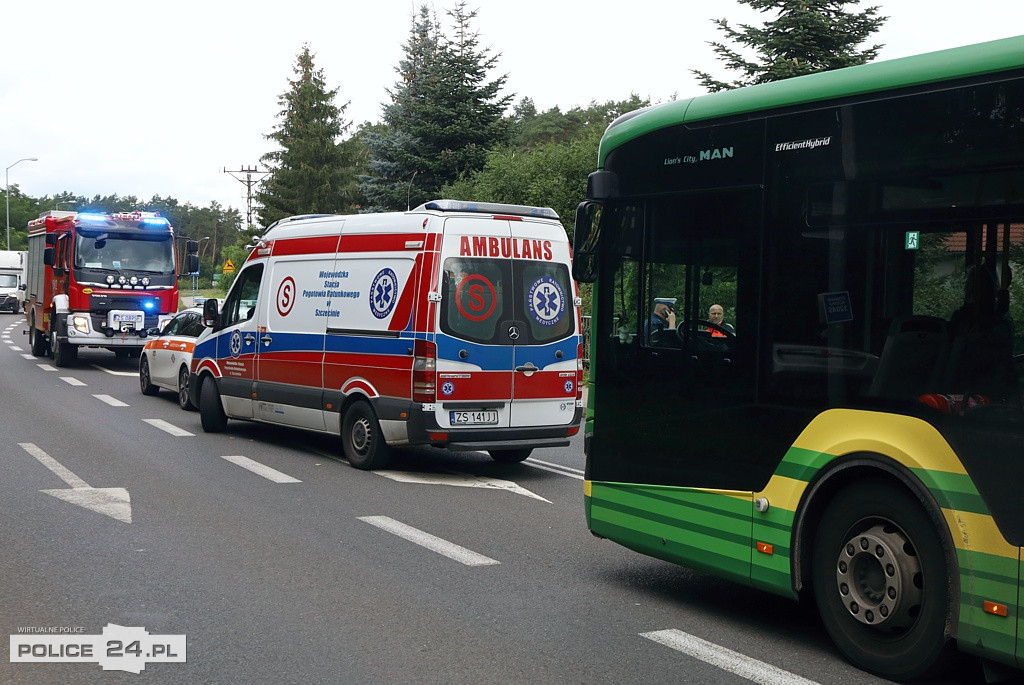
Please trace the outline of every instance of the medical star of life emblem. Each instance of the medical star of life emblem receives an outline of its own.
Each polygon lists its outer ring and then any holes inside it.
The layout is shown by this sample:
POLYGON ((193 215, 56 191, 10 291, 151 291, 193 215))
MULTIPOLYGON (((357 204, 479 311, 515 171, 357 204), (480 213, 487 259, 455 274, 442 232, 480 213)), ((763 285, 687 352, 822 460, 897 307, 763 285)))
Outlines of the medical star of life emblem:
POLYGON ((242 345, 242 339, 240 331, 236 330, 231 335, 229 344, 231 355, 236 358, 240 356, 242 345))
POLYGON ((391 268, 383 268, 375 277, 372 282, 369 295, 370 310, 377 319, 383 319, 390 315, 397 301, 397 276, 391 268))

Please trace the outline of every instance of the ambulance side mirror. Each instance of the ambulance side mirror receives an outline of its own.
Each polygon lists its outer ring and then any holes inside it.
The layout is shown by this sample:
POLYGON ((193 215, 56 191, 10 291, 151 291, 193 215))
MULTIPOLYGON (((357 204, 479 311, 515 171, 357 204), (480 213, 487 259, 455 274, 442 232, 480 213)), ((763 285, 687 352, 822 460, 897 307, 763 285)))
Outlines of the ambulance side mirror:
POLYGON ((219 304, 217 298, 210 298, 205 300, 203 306, 203 326, 212 328, 218 326, 219 316, 219 304))

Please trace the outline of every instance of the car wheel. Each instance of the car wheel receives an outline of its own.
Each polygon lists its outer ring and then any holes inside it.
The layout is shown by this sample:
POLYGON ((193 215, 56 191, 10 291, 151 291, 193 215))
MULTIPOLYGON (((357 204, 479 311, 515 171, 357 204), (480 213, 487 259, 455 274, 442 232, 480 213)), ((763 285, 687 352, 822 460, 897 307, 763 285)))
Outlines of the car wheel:
POLYGON ((369 403, 357 401, 350 405, 345 414, 342 429, 343 450, 346 458, 353 467, 363 470, 371 470, 385 467, 390 458, 390 449, 384 439, 376 417, 369 403))
POLYGON ((857 666, 891 680, 903 681, 931 675, 945 667, 954 645, 946 631, 947 619, 954 614, 951 604, 951 585, 953 578, 937 526, 921 504, 904 489, 879 480, 844 489, 833 497, 820 519, 814 541, 812 564, 814 595, 824 625, 838 648, 857 666))
POLYGON ((216 379, 208 375, 201 383, 199 399, 199 408, 202 426, 205 432, 216 433, 224 431, 227 422, 227 418, 224 412, 219 391, 217 387, 216 379))
POLYGON ((523 461, 529 457, 532 452, 532 448, 524 448, 522 449, 496 450, 490 450, 489 453, 492 459, 499 463, 518 463, 523 461))
POLYGON ((178 402, 181 409, 188 411, 195 409, 189 398, 189 380, 190 376, 188 367, 183 366, 179 369, 178 378, 178 402))
POLYGON ((152 383, 150 367, 147 357, 143 356, 140 363, 139 378, 141 391, 143 395, 153 396, 158 394, 159 388, 152 383))

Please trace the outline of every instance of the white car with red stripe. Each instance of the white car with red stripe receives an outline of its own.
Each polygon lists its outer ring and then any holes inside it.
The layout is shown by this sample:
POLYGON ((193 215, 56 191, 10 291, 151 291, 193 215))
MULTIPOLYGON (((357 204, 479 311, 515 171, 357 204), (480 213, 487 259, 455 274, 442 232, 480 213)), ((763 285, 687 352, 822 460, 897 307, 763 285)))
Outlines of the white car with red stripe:
POLYGON ((285 219, 270 226, 242 267, 222 307, 208 299, 204 309, 205 330, 197 342, 192 369, 191 398, 199 407, 205 431, 224 430, 227 418, 253 420, 341 435, 345 456, 358 468, 379 468, 386 463, 390 447, 425 444, 454 449, 486 450, 497 462, 523 461, 534 448, 564 446, 579 429, 582 415, 582 341, 580 333, 580 299, 571 276, 571 254, 565 231, 552 209, 439 200, 407 212, 348 216, 320 215, 285 219))
POLYGON ((188 391, 191 363, 197 337, 204 329, 202 321, 202 309, 193 307, 182 311, 168 321, 155 337, 151 337, 146 344, 141 355, 139 375, 141 391, 146 395, 157 395, 160 389, 171 390, 177 394, 180 408, 187 410, 195 408, 190 400, 188 391))

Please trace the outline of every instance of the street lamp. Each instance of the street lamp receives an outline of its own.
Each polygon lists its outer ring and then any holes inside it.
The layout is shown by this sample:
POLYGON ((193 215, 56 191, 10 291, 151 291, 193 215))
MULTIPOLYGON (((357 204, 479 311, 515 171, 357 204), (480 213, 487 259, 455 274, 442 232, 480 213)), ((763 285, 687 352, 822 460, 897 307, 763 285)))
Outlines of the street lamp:
POLYGON ((5 170, 5 181, 6 213, 6 249, 10 251, 10 239, 9 194, 9 169, 24 161, 38 161, 38 159, 34 157, 20 159, 7 167, 5 170))

